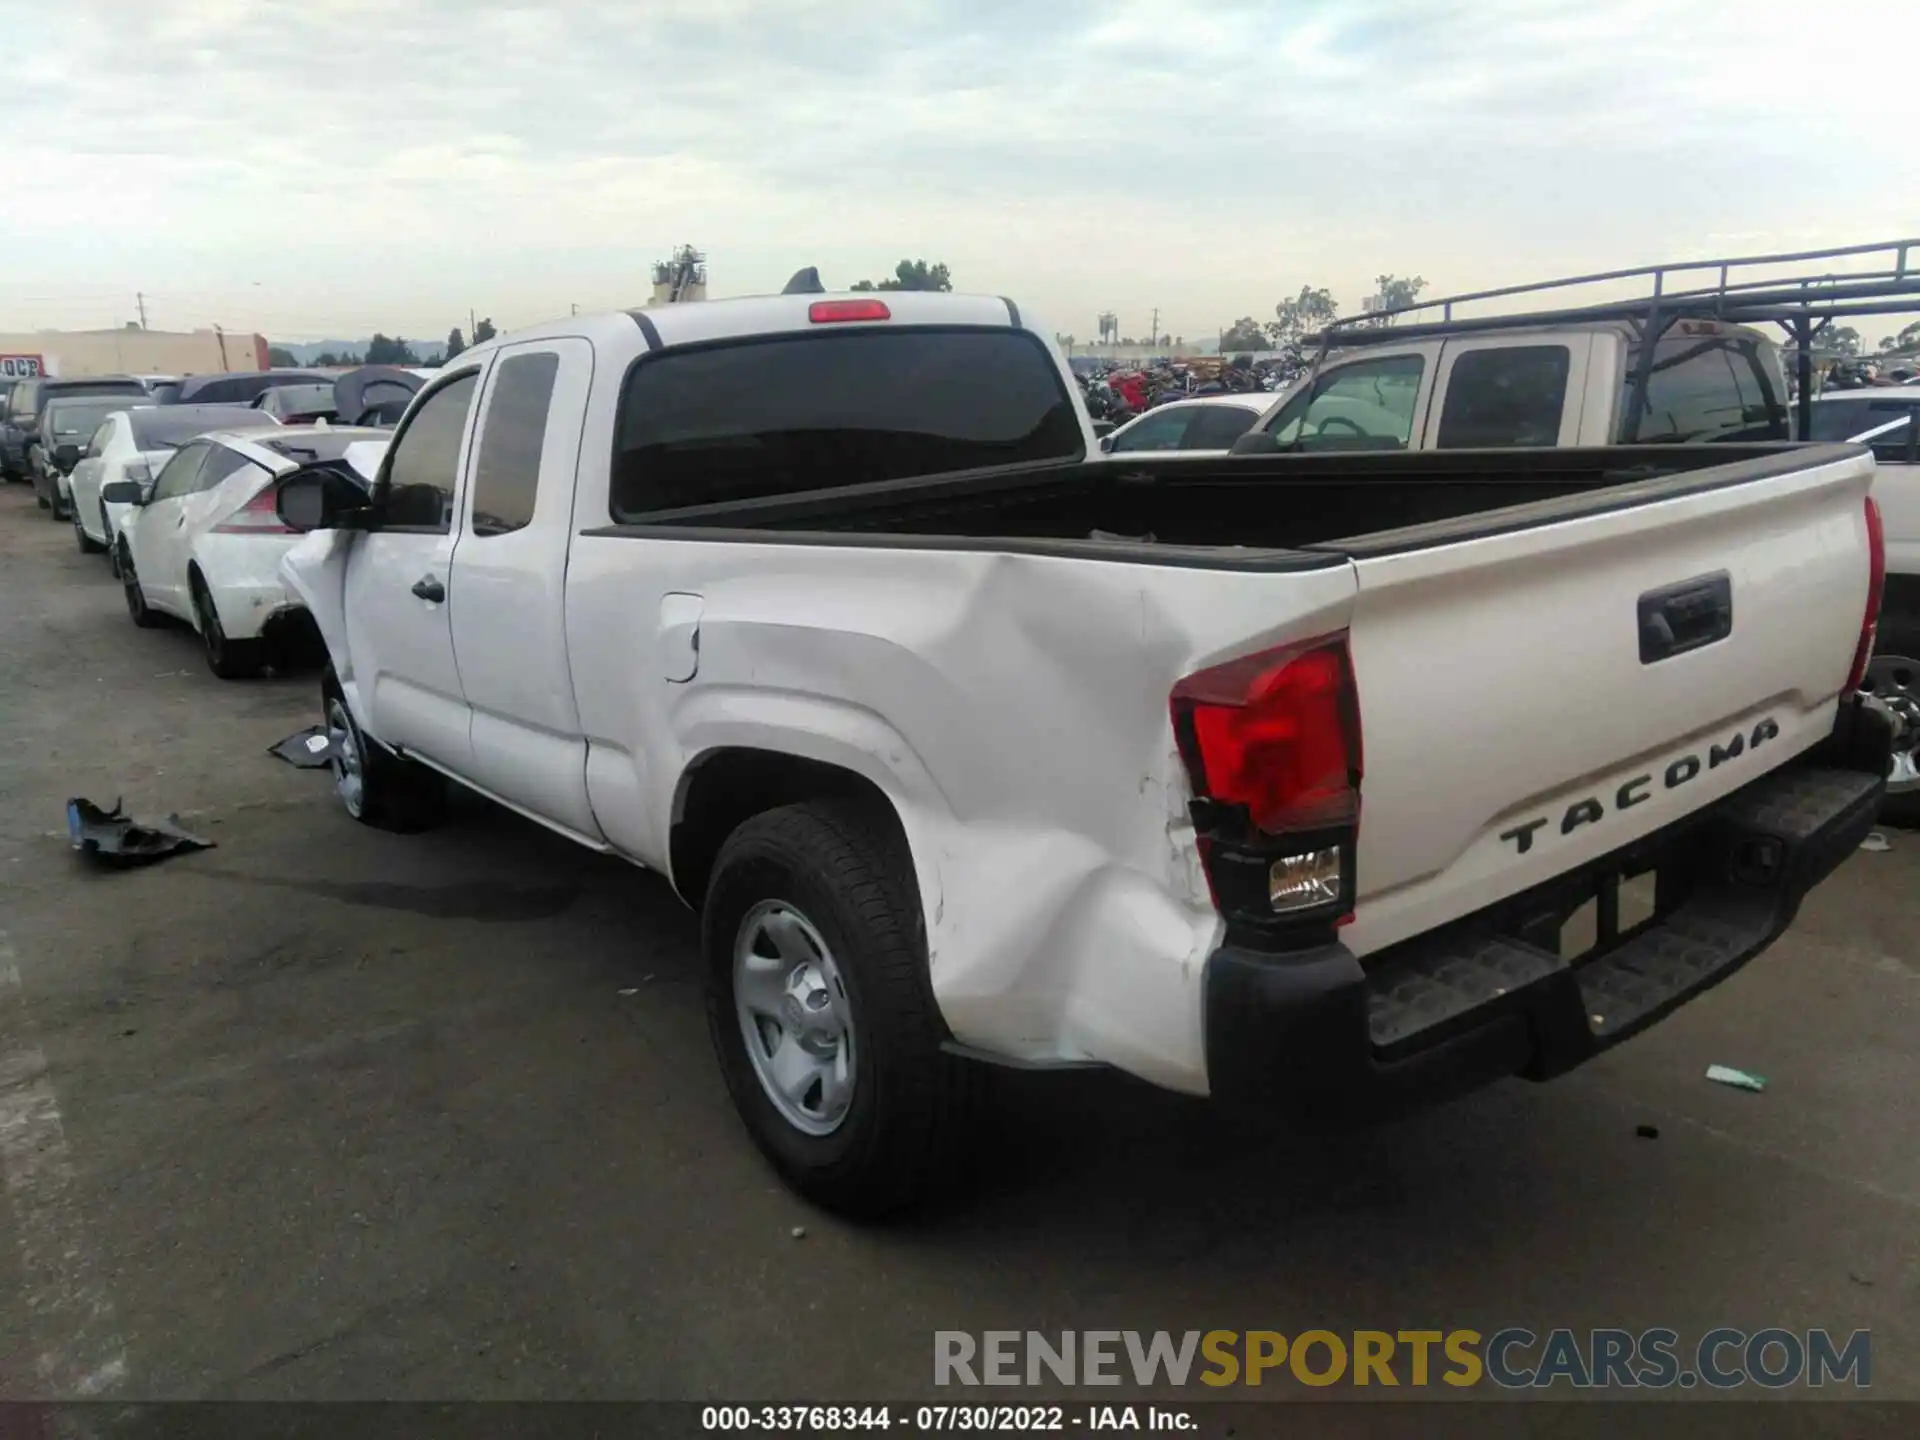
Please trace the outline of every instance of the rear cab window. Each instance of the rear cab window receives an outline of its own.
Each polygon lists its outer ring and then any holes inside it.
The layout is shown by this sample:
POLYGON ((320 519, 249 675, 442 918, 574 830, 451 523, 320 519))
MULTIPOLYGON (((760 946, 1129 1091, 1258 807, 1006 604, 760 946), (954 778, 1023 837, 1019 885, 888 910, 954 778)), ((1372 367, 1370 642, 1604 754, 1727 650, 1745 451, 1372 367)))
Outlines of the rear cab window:
POLYGON ((1616 431, 1620 443, 1658 444, 1785 440, 1792 438, 1784 378, 1777 351, 1750 337, 1734 335, 1669 334, 1656 343, 1646 388, 1646 401, 1635 425, 1632 404, 1642 350, 1630 345, 1616 431))
POLYGON ((549 413, 561 359, 553 350, 508 356, 495 370, 481 431, 474 474, 470 532, 480 538, 510 533, 530 525, 534 515, 549 413))
POLYGON ((624 383, 615 435, 610 507, 615 522, 631 522, 658 512, 1006 465, 1083 459, 1085 434, 1051 353, 1032 335, 1012 329, 915 327, 863 328, 766 336, 652 353, 637 361, 624 383))

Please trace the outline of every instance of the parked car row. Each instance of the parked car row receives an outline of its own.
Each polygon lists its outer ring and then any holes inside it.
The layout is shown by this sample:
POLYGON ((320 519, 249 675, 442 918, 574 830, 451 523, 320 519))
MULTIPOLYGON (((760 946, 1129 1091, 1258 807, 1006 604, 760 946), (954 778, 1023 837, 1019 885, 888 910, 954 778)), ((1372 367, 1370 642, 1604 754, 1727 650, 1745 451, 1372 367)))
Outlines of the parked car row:
POLYGON ((304 608, 288 593, 278 571, 280 558, 296 536, 274 513, 278 482, 300 467, 332 466, 343 483, 367 485, 378 465, 389 431, 379 425, 343 426, 330 423, 343 406, 371 418, 390 413, 394 392, 410 396, 425 377, 386 366, 333 377, 290 371, 195 377, 179 383, 184 401, 162 404, 130 377, 106 377, 45 388, 33 415, 32 474, 40 504, 54 519, 69 521, 81 552, 102 555, 123 588, 131 620, 142 627, 184 621, 200 635, 210 669, 226 679, 315 658, 319 648, 304 608))

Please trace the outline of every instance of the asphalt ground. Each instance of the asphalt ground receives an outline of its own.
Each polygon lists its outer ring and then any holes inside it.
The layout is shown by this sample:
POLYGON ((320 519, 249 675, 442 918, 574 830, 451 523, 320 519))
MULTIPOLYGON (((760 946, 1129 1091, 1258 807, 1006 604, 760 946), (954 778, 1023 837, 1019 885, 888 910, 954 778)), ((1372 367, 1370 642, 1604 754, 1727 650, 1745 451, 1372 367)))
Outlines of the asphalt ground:
MULTIPOLYGON (((187 630, 137 631, 103 565, 13 485, 0 491, 0 966, 0 1394, 166 1399, 899 1399, 931 1395, 935 1330, 1187 1330, 1627 1327, 1871 1330, 1873 1397, 1920 1399, 1920 836, 1892 831, 1890 851, 1858 854, 1810 901, 1790 935, 1728 983, 1584 1070, 1542 1087, 1517 1080, 1392 1126, 1335 1138, 1299 1139, 1109 1074, 1007 1074, 962 1189, 923 1216, 863 1229, 812 1211, 775 1181, 734 1119, 710 1054, 695 980, 695 925, 662 881, 478 801, 429 836, 388 836, 349 821, 324 776, 280 764, 266 747, 317 718, 317 676, 217 681, 187 630), (77 794, 152 818, 174 811, 218 847, 129 873, 89 868, 67 846, 63 804, 77 794), (1761 1095, 1706 1082, 1716 1061, 1767 1076, 1761 1095)), ((1305 1395, 1281 1374, 1259 1396, 1305 1395)))

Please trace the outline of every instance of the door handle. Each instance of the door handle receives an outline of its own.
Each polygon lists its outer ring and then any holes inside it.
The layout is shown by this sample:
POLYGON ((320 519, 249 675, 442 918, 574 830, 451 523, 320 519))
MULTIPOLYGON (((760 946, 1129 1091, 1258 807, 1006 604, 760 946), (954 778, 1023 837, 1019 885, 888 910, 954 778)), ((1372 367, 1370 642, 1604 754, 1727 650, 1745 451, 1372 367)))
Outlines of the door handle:
POLYGON ((435 603, 445 602, 446 594, 444 587, 434 575, 429 574, 424 576, 411 587, 411 593, 420 599, 435 603))

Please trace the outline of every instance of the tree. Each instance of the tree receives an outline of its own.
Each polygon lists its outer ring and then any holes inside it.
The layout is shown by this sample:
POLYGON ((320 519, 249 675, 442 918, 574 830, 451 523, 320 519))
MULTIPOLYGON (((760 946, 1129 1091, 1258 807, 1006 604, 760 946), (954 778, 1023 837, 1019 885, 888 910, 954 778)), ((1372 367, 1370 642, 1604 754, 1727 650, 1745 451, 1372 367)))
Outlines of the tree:
POLYGON ((1884 337, 1880 342, 1879 347, 1882 353, 1895 354, 1906 354, 1920 349, 1920 320, 1906 326, 1896 335, 1884 337))
POLYGON ((1857 330, 1849 326, 1828 328, 1822 338, 1822 348, 1833 355, 1850 358, 1859 356, 1862 338, 1857 330))
POLYGON ((445 356, 449 360, 457 356, 467 348, 460 328, 456 327, 449 332, 445 348, 445 356))
MULTIPOLYGON (((1373 312, 1394 310, 1412 304, 1428 282, 1422 277, 1396 277, 1389 273, 1376 277, 1376 291, 1367 308, 1373 312)), ((1392 325, 1394 316, 1379 315, 1365 322, 1377 328, 1392 325)))
POLYGON ((1276 320, 1264 326, 1268 338, 1275 347, 1299 343, 1308 335, 1320 330, 1337 317, 1338 307, 1329 289, 1303 286, 1297 296, 1280 302, 1275 308, 1276 320))
POLYGON ((1266 349, 1266 335, 1259 323, 1251 317, 1241 317, 1222 336, 1221 345, 1223 351, 1243 351, 1266 349))
POLYGON ((929 266, 925 260, 903 260, 896 267, 894 277, 876 283, 869 281, 858 282, 851 287, 854 291, 926 291, 949 292, 953 289, 948 267, 944 262, 929 266))
POLYGON ((490 317, 479 320, 474 328, 473 343, 477 345, 494 339, 498 333, 490 317))
POLYGON ((269 367, 292 368, 298 368, 299 362, 292 352, 283 347, 277 346, 270 346, 268 351, 269 367))
POLYGON ((327 351, 319 354, 314 361, 315 365, 321 367, 335 367, 342 363, 341 358, 333 352, 327 351))
POLYGON ((397 336, 390 339, 377 331, 369 343, 366 355, 366 364, 383 364, 401 366, 416 365, 420 363, 409 343, 403 338, 397 336))

